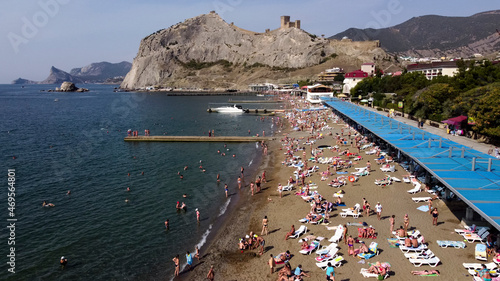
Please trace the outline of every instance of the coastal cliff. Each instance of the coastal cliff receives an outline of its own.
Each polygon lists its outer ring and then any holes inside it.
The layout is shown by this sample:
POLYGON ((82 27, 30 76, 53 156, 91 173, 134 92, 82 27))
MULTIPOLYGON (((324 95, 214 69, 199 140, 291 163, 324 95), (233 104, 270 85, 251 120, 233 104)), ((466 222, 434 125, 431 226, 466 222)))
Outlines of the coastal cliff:
POLYGON ((120 86, 126 89, 136 89, 154 85, 174 87, 225 88, 246 89, 250 83, 271 81, 275 82, 285 78, 291 81, 311 77, 330 66, 326 63, 337 60, 339 64, 343 63, 358 67, 360 62, 372 61, 374 56, 385 56, 385 52, 378 47, 378 41, 356 42, 332 40, 320 38, 296 27, 280 28, 261 33, 245 30, 226 22, 217 14, 212 12, 192 18, 163 30, 158 31, 142 39, 138 52, 131 69, 120 86), (324 64, 316 69, 319 64, 324 64))

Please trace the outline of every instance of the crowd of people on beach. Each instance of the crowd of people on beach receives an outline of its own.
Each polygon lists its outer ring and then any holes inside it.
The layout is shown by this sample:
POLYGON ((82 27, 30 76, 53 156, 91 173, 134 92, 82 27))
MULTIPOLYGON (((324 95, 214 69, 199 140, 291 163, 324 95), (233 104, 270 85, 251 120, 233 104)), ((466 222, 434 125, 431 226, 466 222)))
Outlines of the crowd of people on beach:
MULTIPOLYGON (((280 150, 284 153, 283 166, 292 167, 295 171, 286 184, 277 183, 278 200, 290 200, 289 197, 284 199, 283 193, 294 189, 293 193, 312 206, 300 221, 307 224, 328 226, 332 221, 332 213, 339 207, 344 207, 354 214, 363 216, 364 220, 373 221, 373 225, 362 223, 342 224, 341 240, 347 249, 347 256, 358 257, 369 254, 377 255, 379 250, 373 249, 368 239, 377 239, 379 232, 373 226, 388 218, 388 228, 393 237, 397 238, 402 247, 418 248, 426 244, 425 237, 411 226, 409 213, 392 214, 385 209, 382 201, 372 200, 377 204, 371 205, 366 198, 362 198, 362 203, 348 209, 343 199, 353 194, 348 194, 343 190, 334 193, 332 200, 318 192, 318 185, 307 179, 312 175, 318 175, 331 186, 338 188, 349 184, 354 186, 362 175, 349 175, 351 168, 358 164, 368 174, 373 171, 371 161, 361 164, 363 150, 369 148, 377 158, 373 163, 381 167, 394 161, 394 156, 385 154, 373 141, 355 128, 343 122, 341 118, 330 111, 308 111, 292 110, 286 112, 284 117, 294 131, 308 133, 308 137, 302 138, 294 137, 290 134, 285 134, 280 138, 281 146, 280 150), (326 137, 331 144, 320 148, 315 145, 326 137), (357 226, 357 233, 349 234, 349 226, 357 226), (325 170, 321 171, 319 164, 327 163, 325 170), (332 133, 332 124, 338 129, 338 133, 332 133), (336 154, 330 159, 326 159, 326 154, 336 154), (402 224, 396 229, 399 219, 402 224)), ((261 223, 262 227, 259 235, 252 231, 239 235, 237 246, 241 253, 255 251, 256 257, 269 255, 268 265, 270 274, 280 280, 300 280, 311 276, 311 270, 305 271, 301 264, 292 267, 293 250, 275 249, 283 251, 276 255, 268 252, 266 245, 270 221, 268 216, 264 216, 261 223)), ((262 192, 263 184, 267 183, 265 171, 246 185, 244 179, 244 168, 242 167, 237 181, 239 190, 247 190, 251 197, 262 192)), ((364 272, 378 276, 387 277, 391 270, 390 263, 377 261, 368 265, 364 272)), ((439 211, 437 207, 433 206, 432 201, 440 197, 436 195, 427 201, 428 205, 429 225, 438 226, 439 211)), ((303 251, 310 249, 318 237, 310 235, 299 242, 296 250, 303 251)), ((335 266, 340 265, 332 260, 324 265, 326 280, 335 280, 335 266)), ((411 275, 436 276, 441 274, 436 270, 410 271, 411 275)), ((284 232, 284 240, 294 238, 298 232, 294 224, 288 231, 284 232)), ((267 144, 261 143, 263 154, 267 154, 267 144)), ((299 102, 289 99, 290 104, 299 108, 299 102)), ((391 181, 390 177, 376 181, 391 181)), ((224 188, 227 197, 228 187, 225 183, 224 188)), ((487 281, 487 275, 480 276, 487 281)))

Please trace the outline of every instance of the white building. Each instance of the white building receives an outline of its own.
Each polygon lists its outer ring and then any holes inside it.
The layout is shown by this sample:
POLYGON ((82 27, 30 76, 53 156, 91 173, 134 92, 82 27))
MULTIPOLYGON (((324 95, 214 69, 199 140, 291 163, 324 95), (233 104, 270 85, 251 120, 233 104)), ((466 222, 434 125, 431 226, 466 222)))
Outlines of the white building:
POLYGON ((343 82, 344 84, 342 93, 346 94, 350 94, 350 90, 356 86, 360 81, 370 76, 369 75, 368 73, 361 70, 357 70, 346 74, 343 82))
POLYGON ((315 84, 315 85, 307 87, 307 95, 306 100, 312 104, 316 104, 321 103, 321 97, 333 97, 333 89, 330 87, 320 84, 315 84))
POLYGON ((447 61, 443 62, 435 62, 423 64, 413 64, 407 66, 407 72, 419 72, 424 74, 427 78, 427 79, 431 80, 436 77, 443 76, 448 76, 452 77, 458 72, 458 68, 455 61, 447 61))

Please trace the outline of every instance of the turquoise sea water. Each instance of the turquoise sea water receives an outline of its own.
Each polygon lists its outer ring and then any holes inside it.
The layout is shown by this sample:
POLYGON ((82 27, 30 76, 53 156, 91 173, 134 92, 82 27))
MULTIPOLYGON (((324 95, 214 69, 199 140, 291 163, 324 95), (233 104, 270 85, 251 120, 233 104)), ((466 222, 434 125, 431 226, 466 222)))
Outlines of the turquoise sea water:
POLYGON ((2 262, 0 280, 169 280, 173 273, 172 257, 179 253, 183 265, 186 250, 193 251, 196 244, 203 246, 207 233, 213 232, 231 200, 235 201, 237 197, 236 179, 241 165, 248 171, 256 169, 261 151, 255 143, 230 144, 214 143, 127 143, 123 141, 128 129, 138 130, 141 136, 147 128, 154 135, 207 135, 208 130, 215 130, 216 135, 245 135, 265 132, 271 135, 273 128, 271 119, 244 114, 240 115, 212 114, 206 112, 208 102, 226 102, 230 96, 170 97, 163 94, 135 93, 114 93, 111 85, 85 85, 92 91, 87 93, 40 93, 40 89, 53 89, 57 85, 32 85, 22 88, 18 85, 0 85, 0 150, 3 190, 0 194, 0 217, 2 228, 0 239, 2 262), (8 247, 7 169, 15 169, 16 176, 15 243, 16 253, 15 275, 8 272, 8 247), (183 200, 188 206, 188 212, 176 212, 175 203, 183 200), (69 259, 68 265, 63 271, 58 265, 61 255, 69 259), (226 200, 224 192, 224 183, 229 183, 231 196, 226 200), (201 211, 201 223, 196 223, 195 207, 201 211), (53 208, 42 208, 43 200, 55 204, 53 208), (170 219, 171 229, 165 232, 164 223, 165 219, 170 219), (218 185, 215 180, 219 172, 223 181, 218 185), (207 171, 203 173, 199 168, 200 160, 207 171), (183 181, 178 175, 179 170, 184 175, 183 181), (225 152, 228 156, 221 156, 217 151, 225 152))

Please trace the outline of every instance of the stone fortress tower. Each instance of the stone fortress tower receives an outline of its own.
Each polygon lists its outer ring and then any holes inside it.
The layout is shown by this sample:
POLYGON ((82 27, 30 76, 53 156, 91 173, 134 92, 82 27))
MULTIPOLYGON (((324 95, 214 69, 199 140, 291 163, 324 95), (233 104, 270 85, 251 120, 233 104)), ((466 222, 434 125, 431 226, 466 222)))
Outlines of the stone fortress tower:
POLYGON ((282 29, 295 27, 296 28, 300 29, 300 20, 296 20, 295 22, 291 22, 290 20, 290 16, 281 16, 281 24, 280 28, 282 29))

